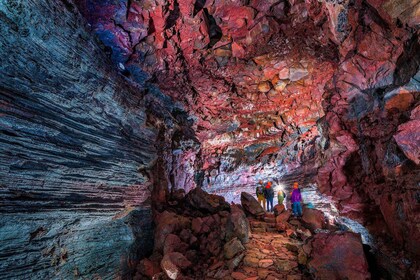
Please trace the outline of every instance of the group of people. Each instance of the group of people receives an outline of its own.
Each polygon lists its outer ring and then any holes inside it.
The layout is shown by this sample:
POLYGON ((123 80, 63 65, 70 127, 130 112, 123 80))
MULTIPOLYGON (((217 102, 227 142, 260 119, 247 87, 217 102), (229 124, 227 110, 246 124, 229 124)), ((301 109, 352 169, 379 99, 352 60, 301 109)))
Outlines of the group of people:
MULTIPOLYGON (((273 212, 274 208, 273 204, 275 193, 271 182, 270 181, 265 184, 260 179, 256 188, 256 194, 258 202, 262 205, 265 211, 269 212, 273 212)), ((290 201, 292 205, 292 209, 293 215, 298 217, 302 216, 302 204, 303 202, 298 182, 294 182, 292 191, 290 194, 290 201)), ((279 205, 285 203, 286 195, 282 189, 277 192, 278 203, 279 205)))

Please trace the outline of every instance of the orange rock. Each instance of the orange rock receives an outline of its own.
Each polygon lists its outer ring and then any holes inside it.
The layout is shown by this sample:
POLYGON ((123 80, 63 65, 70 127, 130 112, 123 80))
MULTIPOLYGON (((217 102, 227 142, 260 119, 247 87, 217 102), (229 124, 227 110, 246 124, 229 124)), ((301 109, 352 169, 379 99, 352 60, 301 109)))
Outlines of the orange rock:
POLYGON ((268 81, 263 81, 258 84, 258 90, 261 92, 265 93, 270 91, 271 87, 271 83, 268 81))

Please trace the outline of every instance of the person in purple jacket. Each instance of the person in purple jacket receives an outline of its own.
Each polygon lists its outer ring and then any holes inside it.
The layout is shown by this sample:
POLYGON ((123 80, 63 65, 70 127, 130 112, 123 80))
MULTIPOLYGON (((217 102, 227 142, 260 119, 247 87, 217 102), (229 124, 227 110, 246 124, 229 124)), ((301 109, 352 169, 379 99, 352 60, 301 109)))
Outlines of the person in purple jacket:
POLYGON ((293 191, 292 191, 290 200, 292 204, 292 209, 294 217, 295 216, 302 216, 302 204, 301 206, 302 198, 301 193, 297 182, 295 182, 293 186, 293 191))

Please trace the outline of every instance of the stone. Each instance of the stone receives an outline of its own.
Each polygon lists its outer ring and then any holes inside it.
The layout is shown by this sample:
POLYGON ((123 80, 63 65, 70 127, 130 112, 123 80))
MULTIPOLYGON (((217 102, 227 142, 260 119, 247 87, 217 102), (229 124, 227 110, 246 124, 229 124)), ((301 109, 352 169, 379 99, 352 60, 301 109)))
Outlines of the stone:
POLYGON ((161 263, 161 267, 163 271, 164 271, 167 277, 174 280, 178 278, 178 277, 181 273, 180 269, 173 263, 169 255, 165 255, 162 260, 161 263))
POLYGON ((236 205, 232 205, 231 208, 231 212, 228 217, 226 225, 226 239, 229 240, 235 237, 239 238, 240 241, 244 244, 248 242, 249 241, 250 227, 249 221, 246 217, 245 213, 236 205))
POLYGON ((326 219, 322 211, 315 209, 304 209, 302 219, 301 219, 305 226, 306 227, 312 231, 314 231, 317 229, 322 229, 326 228, 327 224, 325 220, 326 219))
POLYGON ((290 68, 289 71, 290 71, 289 78, 292 81, 297 81, 305 77, 309 74, 307 70, 306 69, 298 68, 290 68))
POLYGON ((237 268, 241 263, 245 256, 245 253, 241 253, 233 258, 231 260, 227 261, 227 265, 230 270, 233 270, 237 268))
POLYGON ((274 206, 274 212, 275 216, 277 216, 284 212, 285 211, 285 207, 282 203, 281 205, 278 204, 274 206))
POLYGON ((308 266, 316 278, 327 279, 335 278, 346 279, 369 279, 370 275, 368 268, 361 241, 360 235, 349 232, 345 232, 341 233, 322 233, 315 235, 311 241, 311 245, 313 249, 308 264, 308 266))
POLYGON ((265 212, 261 205, 258 202, 251 194, 242 191, 241 196, 241 204, 245 212, 246 213, 253 216, 257 217, 261 216, 265 214, 265 212))
POLYGON ((398 127, 398 131, 394 138, 398 145, 407 157, 416 164, 419 165, 420 163, 420 129, 419 131, 420 124, 420 120, 412 120, 399 126, 398 127))
POLYGON ((265 268, 272 266, 274 262, 272 261, 274 260, 268 259, 262 259, 264 260, 260 260, 258 264, 258 267, 265 268))
POLYGON ((189 228, 191 224, 190 220, 187 218, 168 211, 164 211, 164 212, 158 215, 156 220, 156 224, 154 242, 154 248, 156 251, 163 252, 164 245, 166 238, 168 235, 179 231, 185 228, 189 228))
POLYGON ((188 248, 188 245, 185 243, 181 241, 181 240, 178 236, 173 234, 169 234, 166 238, 164 244, 163 250, 163 254, 165 255, 172 252, 176 252, 185 253, 188 248))
POLYGON ((146 258, 144 259, 142 259, 137 267, 137 272, 136 276, 140 278, 140 275, 147 276, 145 277, 151 278, 156 274, 160 273, 161 271, 161 269, 159 263, 153 262, 146 258))
POLYGON ((263 93, 268 93, 266 92, 270 91, 271 87, 271 83, 268 81, 263 81, 258 84, 258 90, 263 93))
POLYGON ((248 277, 244 274, 240 272, 232 272, 231 275, 232 278, 236 280, 243 280, 247 278, 248 277))
POLYGON ((255 257, 250 256, 246 255, 248 256, 245 256, 243 260, 244 264, 245 265, 251 267, 257 268, 259 265, 259 259, 255 257))
POLYGON ((231 259, 238 254, 244 251, 245 249, 240 240, 236 238, 233 239, 228 242, 224 244, 224 255, 226 259, 231 259))
POLYGON ((190 206, 199 210, 205 212, 213 214, 219 212, 219 211, 230 210, 230 207, 223 197, 211 194, 209 194, 200 188, 198 187, 190 191, 186 196, 186 201, 190 206))
POLYGON ((298 266, 298 263, 293 261, 285 260, 276 259, 274 263, 275 267, 280 271, 285 271, 285 272, 289 271, 298 266))
POLYGON ((276 216, 276 223, 283 223, 288 221, 291 216, 291 212, 292 211, 288 210, 286 211, 285 211, 276 216))

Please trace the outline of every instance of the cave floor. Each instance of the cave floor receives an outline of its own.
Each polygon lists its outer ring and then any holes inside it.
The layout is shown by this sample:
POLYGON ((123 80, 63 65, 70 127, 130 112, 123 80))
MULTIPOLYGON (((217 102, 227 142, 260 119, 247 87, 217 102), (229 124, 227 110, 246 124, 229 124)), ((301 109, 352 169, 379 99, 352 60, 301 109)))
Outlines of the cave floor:
MULTIPOLYGON (((239 267, 234 270, 231 274, 224 277, 221 279, 250 280, 272 280, 281 279, 294 280, 307 279, 299 268, 298 261, 298 250, 302 247, 303 243, 291 237, 296 233, 291 230, 281 234, 275 229, 275 219, 274 214, 266 213, 263 220, 257 220, 249 218, 251 229, 250 240, 245 246, 246 249, 244 258, 239 267)), ((207 279, 220 279, 216 269, 209 272, 207 279)))

